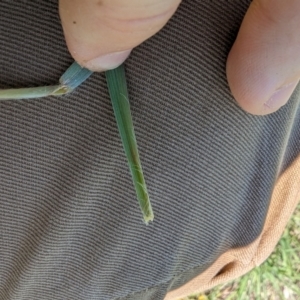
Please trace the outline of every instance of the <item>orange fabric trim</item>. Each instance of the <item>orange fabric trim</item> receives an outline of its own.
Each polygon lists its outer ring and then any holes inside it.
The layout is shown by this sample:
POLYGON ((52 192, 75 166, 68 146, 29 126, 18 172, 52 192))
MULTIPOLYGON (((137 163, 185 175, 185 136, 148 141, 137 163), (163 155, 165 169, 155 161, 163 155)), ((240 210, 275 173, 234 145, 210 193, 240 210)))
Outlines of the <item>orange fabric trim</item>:
POLYGON ((300 199, 300 154, 297 158, 279 178, 276 183, 273 192, 265 223, 262 232, 258 238, 248 246, 228 250, 215 261, 212 266, 186 284, 175 290, 169 292, 166 296, 164 300, 176 300, 195 293, 199 293, 212 288, 220 284, 226 283, 243 275, 266 260, 273 251, 281 236, 300 199))

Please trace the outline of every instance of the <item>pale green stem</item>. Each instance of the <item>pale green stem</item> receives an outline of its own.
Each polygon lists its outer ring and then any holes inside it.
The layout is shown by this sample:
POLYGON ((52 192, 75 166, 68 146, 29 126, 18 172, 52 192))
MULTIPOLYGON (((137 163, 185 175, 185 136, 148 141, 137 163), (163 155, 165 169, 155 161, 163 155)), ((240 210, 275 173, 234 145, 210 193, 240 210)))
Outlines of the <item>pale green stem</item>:
POLYGON ((38 87, 28 88, 8 89, 0 90, 0 98, 1 100, 22 99, 27 99, 38 98, 48 96, 54 96, 66 94, 68 91, 67 87, 59 85, 54 85, 56 86, 48 86, 38 87))
POLYGON ((0 90, 0 100, 25 99, 39 98, 49 96, 57 96, 66 94, 72 91, 89 77, 93 72, 79 66, 75 61, 66 71, 61 77, 58 85, 26 88, 8 89, 0 90))

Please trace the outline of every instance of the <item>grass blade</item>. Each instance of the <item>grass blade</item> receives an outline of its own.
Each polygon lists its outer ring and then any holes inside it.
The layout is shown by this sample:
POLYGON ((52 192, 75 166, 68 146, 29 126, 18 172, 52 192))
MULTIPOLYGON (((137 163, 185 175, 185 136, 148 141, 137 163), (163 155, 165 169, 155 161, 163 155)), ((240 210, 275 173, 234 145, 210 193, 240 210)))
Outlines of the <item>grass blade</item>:
POLYGON ((106 75, 109 92, 118 127, 121 138, 129 166, 136 192, 140 207, 146 224, 150 221, 152 221, 154 217, 145 182, 140 161, 133 125, 130 109, 127 87, 124 67, 123 65, 113 70, 106 71, 106 75))

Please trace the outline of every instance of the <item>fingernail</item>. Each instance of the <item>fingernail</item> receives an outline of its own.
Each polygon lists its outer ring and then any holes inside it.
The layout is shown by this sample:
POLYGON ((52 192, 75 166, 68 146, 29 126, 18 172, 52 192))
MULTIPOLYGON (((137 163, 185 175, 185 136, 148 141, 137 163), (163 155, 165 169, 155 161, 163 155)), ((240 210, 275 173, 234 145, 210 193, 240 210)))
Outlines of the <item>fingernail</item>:
POLYGON ((112 53, 97 57, 85 63, 85 67, 93 71, 104 71, 116 68, 117 67, 123 63, 130 54, 132 50, 132 49, 124 51, 112 53))
POLYGON ((288 84, 283 86, 274 92, 272 96, 269 99, 264 105, 270 112, 273 112, 277 110, 282 106, 285 105, 292 94, 298 82, 298 81, 288 84))

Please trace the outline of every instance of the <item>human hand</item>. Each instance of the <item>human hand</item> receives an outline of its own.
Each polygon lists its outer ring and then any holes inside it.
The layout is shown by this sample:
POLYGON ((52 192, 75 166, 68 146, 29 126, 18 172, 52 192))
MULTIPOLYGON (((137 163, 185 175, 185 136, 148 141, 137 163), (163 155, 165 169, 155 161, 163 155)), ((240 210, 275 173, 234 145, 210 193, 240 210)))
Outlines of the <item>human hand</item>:
MULTIPOLYGON (((300 0, 254 0, 250 6, 242 24, 237 38, 229 54, 227 64, 227 72, 228 82, 233 95, 240 106, 246 111, 253 114, 262 115, 274 112, 287 102, 300 79, 300 35, 298 31, 300 27, 300 0)), ((156 33, 164 26, 174 13, 182 0, 60 0, 60 14, 67 43, 70 53, 79 64, 95 71, 102 71, 116 67, 122 63, 129 55, 132 49, 156 33)))

